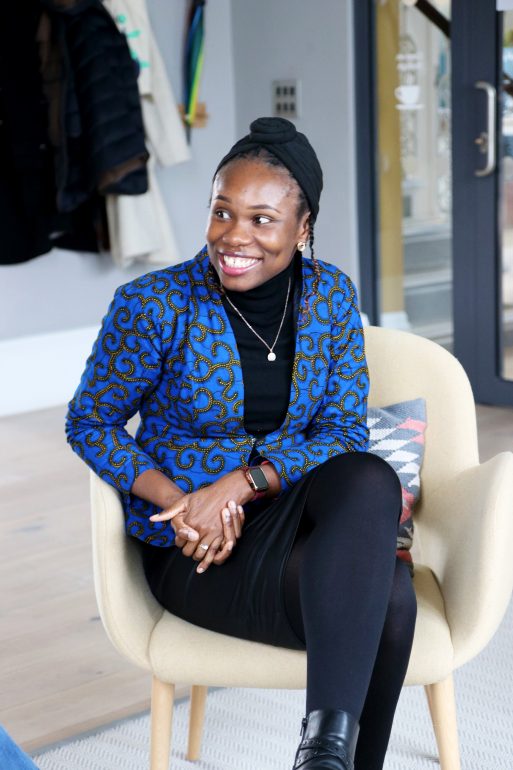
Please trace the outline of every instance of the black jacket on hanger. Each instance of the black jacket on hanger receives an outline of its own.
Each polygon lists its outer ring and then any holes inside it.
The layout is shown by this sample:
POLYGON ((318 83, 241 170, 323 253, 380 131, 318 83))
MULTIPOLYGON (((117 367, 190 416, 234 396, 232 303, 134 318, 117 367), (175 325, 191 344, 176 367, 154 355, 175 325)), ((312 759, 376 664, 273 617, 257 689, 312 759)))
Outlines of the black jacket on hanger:
POLYGON ((147 191, 146 163, 149 156, 144 141, 144 129, 137 82, 138 68, 131 56, 126 39, 99 0, 40 0, 45 10, 38 34, 41 55, 43 80, 50 111, 50 137, 54 146, 57 190, 57 206, 59 211, 72 211, 93 193, 140 194, 147 191))
POLYGON ((56 246, 87 251, 98 251, 98 244, 107 249, 104 200, 104 193, 139 194, 147 191, 146 150, 137 82, 137 66, 131 56, 125 39, 99 0, 21 0, 17 3, 0 3, 0 27, 3 39, 0 49, 0 265, 21 263, 47 252, 56 246))
POLYGON ((2 32, 2 44, 0 48, 0 264, 11 264, 25 261, 50 250, 53 246, 49 234, 54 225, 54 181, 53 160, 48 141, 46 101, 42 92, 36 34, 41 12, 38 3, 25 1, 18 3, 0 3, 0 28, 2 32))

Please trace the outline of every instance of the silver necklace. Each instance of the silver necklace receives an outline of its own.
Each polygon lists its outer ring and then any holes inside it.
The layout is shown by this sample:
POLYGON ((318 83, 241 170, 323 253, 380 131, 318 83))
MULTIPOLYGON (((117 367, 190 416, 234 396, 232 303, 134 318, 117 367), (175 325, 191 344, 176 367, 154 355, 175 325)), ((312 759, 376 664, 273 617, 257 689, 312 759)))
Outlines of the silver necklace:
POLYGON ((276 337, 272 345, 270 347, 267 343, 250 324, 230 299, 226 293, 225 295, 226 299, 242 320, 261 342, 266 346, 269 351, 267 359, 272 362, 276 360, 276 355, 273 350, 278 340, 284 321, 288 304, 291 285, 291 278, 289 277, 287 293, 285 305, 282 317, 276 337))

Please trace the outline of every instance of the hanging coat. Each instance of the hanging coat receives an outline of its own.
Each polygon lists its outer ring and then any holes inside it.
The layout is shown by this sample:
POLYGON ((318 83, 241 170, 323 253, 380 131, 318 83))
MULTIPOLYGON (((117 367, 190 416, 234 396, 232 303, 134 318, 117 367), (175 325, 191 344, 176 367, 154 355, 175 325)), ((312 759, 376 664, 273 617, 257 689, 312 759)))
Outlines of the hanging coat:
MULTIPOLYGON (((139 64, 138 88, 140 93, 147 144, 153 157, 164 167, 190 159, 190 154, 183 125, 166 72, 165 67, 151 28, 145 0, 105 0, 105 5, 121 31, 125 33, 133 56, 139 64)), ((154 161, 150 160, 148 167, 148 193, 135 197, 112 195, 107 197, 107 210, 111 251, 114 261, 123 267, 138 259, 155 264, 172 264, 182 260, 180 255, 162 196, 156 179, 154 161)))
POLYGON ((133 195, 144 193, 147 189, 146 163, 148 158, 137 81, 138 68, 131 55, 126 41, 100 0, 40 0, 47 12, 43 17, 39 32, 43 78, 50 108, 50 135, 55 148, 57 193, 57 204, 60 211, 71 211, 97 191, 104 194, 115 192, 133 195))
POLYGON ((53 170, 48 138, 46 102, 42 90, 36 36, 41 10, 36 0, 22 4, 0 3, 0 28, 2 32, 2 44, 0 51, 0 265, 22 263, 52 249, 51 233, 53 228, 53 170))

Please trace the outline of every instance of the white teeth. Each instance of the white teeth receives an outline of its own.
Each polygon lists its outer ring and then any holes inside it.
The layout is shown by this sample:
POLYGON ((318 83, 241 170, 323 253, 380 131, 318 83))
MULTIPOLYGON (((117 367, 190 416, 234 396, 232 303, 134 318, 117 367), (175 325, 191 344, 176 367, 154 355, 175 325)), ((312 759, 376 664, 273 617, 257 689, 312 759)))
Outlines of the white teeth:
POLYGON ((225 263, 228 267, 237 268, 249 267, 257 263, 258 259, 247 258, 243 257, 235 257, 231 256, 223 255, 223 259, 225 263))

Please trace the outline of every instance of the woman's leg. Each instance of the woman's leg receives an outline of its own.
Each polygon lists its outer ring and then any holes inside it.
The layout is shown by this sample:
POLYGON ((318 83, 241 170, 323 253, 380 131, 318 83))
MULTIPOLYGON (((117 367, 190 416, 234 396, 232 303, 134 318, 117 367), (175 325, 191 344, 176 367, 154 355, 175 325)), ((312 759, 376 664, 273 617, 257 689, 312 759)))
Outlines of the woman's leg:
POLYGON ((288 615, 297 635, 305 639, 307 651, 307 696, 306 713, 316 709, 342 709, 360 720, 380 642, 394 576, 397 527, 401 504, 401 490, 397 475, 385 461, 371 454, 363 453, 349 453, 330 460, 318 469, 308 491, 301 528, 302 533, 288 561, 285 576, 285 598, 288 615), (298 628, 298 594, 300 605, 300 618, 302 627, 298 628))
POLYGON ((397 559, 391 595, 377 656, 360 721, 360 728, 355 757, 355 770, 382 770, 392 727, 393 719, 408 665, 413 639, 417 608, 415 593, 409 570, 405 563, 397 559))

